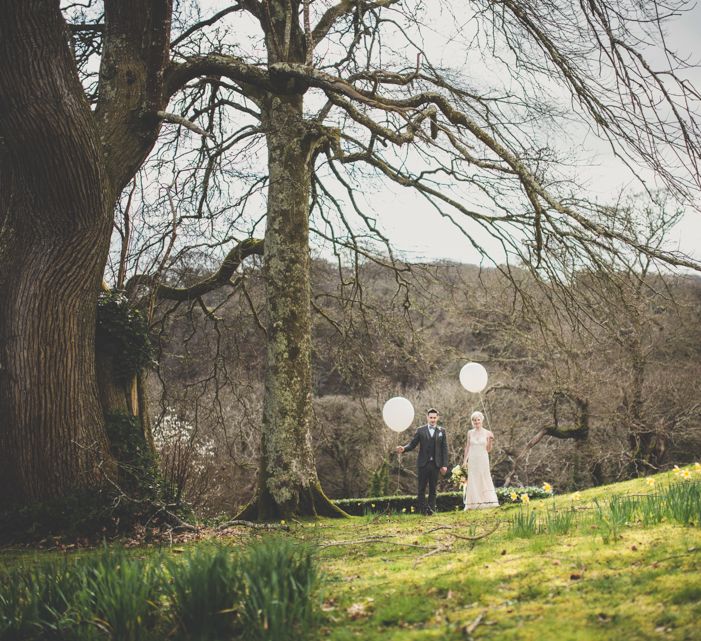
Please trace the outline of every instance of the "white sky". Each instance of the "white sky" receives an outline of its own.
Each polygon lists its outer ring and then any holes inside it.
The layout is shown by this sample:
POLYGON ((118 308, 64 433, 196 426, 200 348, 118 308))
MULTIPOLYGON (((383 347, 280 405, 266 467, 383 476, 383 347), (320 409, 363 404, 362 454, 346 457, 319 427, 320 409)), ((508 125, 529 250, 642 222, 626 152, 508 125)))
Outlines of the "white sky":
MULTIPOLYGON (((442 218, 420 196, 412 195, 407 189, 395 188, 374 196, 380 225, 404 258, 414 261, 444 259, 467 263, 480 263, 480 255, 460 232, 448 221, 442 218)), ((572 141, 575 146, 581 145, 583 160, 579 177, 586 183, 588 196, 602 202, 614 202, 623 188, 631 193, 643 191, 642 186, 626 167, 609 152, 606 145, 583 132, 581 138, 572 141)), ((701 60, 698 37, 701 32, 701 2, 688 13, 668 25, 668 44, 680 54, 697 63, 701 60)), ((701 212, 689 209, 670 237, 667 249, 681 251, 701 261, 701 212)), ((497 262, 501 251, 493 240, 486 238, 478 239, 497 262)), ((689 77, 697 88, 701 91, 701 68, 689 72, 689 77)), ((650 185, 654 186, 654 177, 651 173, 650 185)), ((697 204, 701 211, 701 201, 697 204)))

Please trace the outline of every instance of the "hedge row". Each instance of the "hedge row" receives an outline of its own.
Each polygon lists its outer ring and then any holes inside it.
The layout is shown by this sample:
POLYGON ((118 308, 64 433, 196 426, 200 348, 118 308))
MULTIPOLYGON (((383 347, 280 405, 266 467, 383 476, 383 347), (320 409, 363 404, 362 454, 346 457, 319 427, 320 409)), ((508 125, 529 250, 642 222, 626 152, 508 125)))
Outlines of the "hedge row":
MULTIPOLYGON (((400 495, 363 498, 338 499, 333 502, 350 515, 362 515, 370 513, 386 513, 391 514, 414 513, 417 508, 417 497, 413 495, 400 495)), ((497 497, 500 504, 520 502, 522 495, 527 494, 530 499, 540 499, 552 496, 552 492, 547 492, 541 487, 530 486, 532 487, 501 487, 496 489, 497 497)), ((453 511, 463 509, 463 494, 460 490, 451 492, 442 492, 437 494, 436 509, 440 512, 453 511)))

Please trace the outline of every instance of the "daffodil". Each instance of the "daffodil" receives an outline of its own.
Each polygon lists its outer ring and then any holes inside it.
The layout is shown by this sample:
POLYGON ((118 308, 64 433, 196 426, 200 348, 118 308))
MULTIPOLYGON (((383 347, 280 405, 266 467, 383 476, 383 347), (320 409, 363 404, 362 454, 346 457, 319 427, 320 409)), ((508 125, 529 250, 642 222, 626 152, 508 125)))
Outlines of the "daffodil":
POLYGON ((414 513, 415 511, 414 505, 413 507, 412 505, 410 509, 411 513, 414 513))
POLYGON ((682 472, 678 466, 679 465, 674 465, 672 472, 675 476, 679 476, 682 472))
POLYGON ((283 525, 287 524, 286 523, 286 522, 283 518, 281 521, 280 519, 280 524, 283 525))
POLYGON ((516 492, 512 491, 509 496, 510 496, 510 499, 514 502, 518 500, 518 496, 516 492))
POLYGON ((681 477, 686 480, 690 479, 692 476, 692 474, 690 470, 686 469, 680 472, 681 477))
POLYGON ((521 495, 520 499, 522 503, 527 504, 530 502, 530 498, 528 494, 526 493, 525 493, 521 495))
POLYGON ((697 462, 694 465, 694 471, 698 473, 701 473, 701 463, 697 462))
POLYGON ((407 509, 406 511, 406 508, 403 508, 402 511, 402 513, 406 513, 407 509))
POLYGON ((551 494, 553 493, 553 489, 551 484, 547 482, 544 482, 543 485, 543 490, 547 493, 551 494))
POLYGON ((646 484, 651 487, 655 485, 655 479, 652 477, 647 477, 645 480, 646 484))
POLYGON ((572 499, 575 500, 579 500, 581 497, 581 493, 578 491, 576 491, 576 492, 572 494, 572 499))

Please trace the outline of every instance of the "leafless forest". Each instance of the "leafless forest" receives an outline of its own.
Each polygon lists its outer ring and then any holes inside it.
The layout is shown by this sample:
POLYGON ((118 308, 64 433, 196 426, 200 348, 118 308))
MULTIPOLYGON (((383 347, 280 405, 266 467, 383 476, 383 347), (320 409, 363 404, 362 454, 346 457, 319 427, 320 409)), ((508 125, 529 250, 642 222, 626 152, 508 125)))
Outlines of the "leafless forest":
MULTIPOLYGON (((701 329, 697 321, 701 307, 701 280, 696 276, 645 275, 615 269, 574 273, 567 283, 548 286, 534 282, 527 271, 452 264, 404 265, 391 270, 369 261, 350 271, 320 259, 313 264, 314 348, 314 425, 312 439, 321 485, 331 497, 367 496, 373 472, 387 467, 389 493, 415 491, 414 459, 399 462, 392 448, 402 439, 383 425, 380 409, 386 399, 399 393, 414 402, 418 423, 425 408, 438 406, 449 434, 452 459, 458 464, 472 410, 483 409, 497 440, 492 462, 496 484, 532 484, 548 481, 560 490, 581 488, 651 472, 690 460, 701 451, 701 329), (491 382, 481 396, 466 392, 458 382, 459 368, 470 359, 487 366, 491 382)), ((165 475, 174 492, 205 512, 232 511, 253 496, 259 447, 265 343, 262 283, 257 266, 250 266, 244 289, 232 295, 208 294, 206 304, 156 310, 161 319, 152 332, 161 345, 160 366, 149 376, 155 436, 165 475)), ((201 268, 182 274, 183 284, 206 277, 201 268)))

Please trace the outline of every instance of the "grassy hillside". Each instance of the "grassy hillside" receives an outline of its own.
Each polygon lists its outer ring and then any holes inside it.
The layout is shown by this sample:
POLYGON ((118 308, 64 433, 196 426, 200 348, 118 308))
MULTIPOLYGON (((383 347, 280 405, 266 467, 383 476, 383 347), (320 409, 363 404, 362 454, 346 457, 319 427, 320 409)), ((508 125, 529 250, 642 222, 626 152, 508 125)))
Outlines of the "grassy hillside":
POLYGON ((327 522, 305 527, 300 534, 317 542, 326 577, 323 636, 339 641, 356 638, 389 640, 436 639, 602 640, 621 639, 700 639, 698 621, 701 616, 701 529, 672 523, 667 520, 645 527, 639 517, 617 528, 605 509, 613 496, 649 495, 672 480, 670 473, 654 477, 655 485, 641 479, 531 503, 527 506, 507 506, 482 512, 459 512, 426 517, 411 515, 356 518, 347 523, 327 522), (543 533, 524 538, 514 536, 510 523, 522 517, 546 523, 549 515, 572 512, 576 515, 569 534, 543 533), (498 530, 483 538, 473 541, 465 539, 491 531, 496 525, 498 530))
POLYGON ((556 497, 475 512, 457 511, 426 517, 408 513, 286 524, 289 534, 270 538, 263 530, 239 526, 218 531, 206 530, 162 548, 138 547, 128 551, 118 548, 68 555, 51 551, 0 550, 0 641, 42 640, 36 620, 48 634, 62 629, 61 639, 146 641, 197 638, 203 641, 229 641, 243 631, 258 641, 298 641, 302 630, 311 629, 310 639, 352 640, 485 639, 539 641, 656 639, 689 640, 701 638, 697 623, 701 615, 701 466, 556 497), (321 575, 321 591, 316 589, 315 556, 321 575), (219 545, 210 545, 215 533, 219 545))

